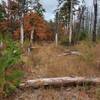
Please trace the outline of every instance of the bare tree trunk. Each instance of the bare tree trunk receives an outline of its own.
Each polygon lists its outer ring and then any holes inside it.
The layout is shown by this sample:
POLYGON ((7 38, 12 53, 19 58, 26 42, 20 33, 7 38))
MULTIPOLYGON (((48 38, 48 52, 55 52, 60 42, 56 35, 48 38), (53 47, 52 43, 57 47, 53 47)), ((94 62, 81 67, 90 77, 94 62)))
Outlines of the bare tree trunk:
POLYGON ((65 23, 64 28, 64 33, 66 36, 67 32, 67 25, 65 23))
POLYGON ((69 42, 71 45, 72 41, 72 34, 73 30, 72 32, 73 22, 73 9, 72 11, 73 7, 73 0, 71 0, 71 4, 70 15, 70 28, 69 32, 70 30, 69 35, 69 42))
POLYGON ((94 2, 94 24, 93 31, 93 35, 92 39, 95 43, 96 39, 96 32, 97 20, 97 9, 98 11, 97 6, 97 0, 94 0, 93 4, 94 2))
POLYGON ((56 32, 55 37, 56 47, 58 44, 58 32, 57 34, 56 32))
POLYGON ((93 22, 94 16, 93 18, 93 13, 91 11, 91 27, 90 30, 92 35, 92 33, 93 29, 92 31, 93 27, 93 22))
POLYGON ((23 12, 21 16, 20 27, 20 39, 21 45, 23 45, 24 39, 24 30, 23 19, 24 15, 23 12))
POLYGON ((33 43, 34 35, 34 27, 33 27, 31 32, 30 39, 30 43, 32 44, 33 43))
POLYGON ((85 19, 84 16, 85 18, 84 13, 83 11, 82 22, 82 32, 84 32, 85 28, 85 19))
POLYGON ((55 37, 56 47, 58 44, 58 38, 59 28, 58 30, 59 26, 59 13, 57 11, 56 16, 56 32, 55 37))

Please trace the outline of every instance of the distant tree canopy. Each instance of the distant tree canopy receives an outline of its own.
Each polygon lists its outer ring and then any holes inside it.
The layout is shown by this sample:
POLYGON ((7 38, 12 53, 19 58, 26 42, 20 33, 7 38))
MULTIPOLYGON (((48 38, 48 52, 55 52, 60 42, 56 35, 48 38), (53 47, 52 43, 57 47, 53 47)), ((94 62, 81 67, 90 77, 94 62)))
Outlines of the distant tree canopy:
POLYGON ((3 35, 6 34, 10 33, 15 39, 19 39, 20 37, 20 23, 22 20, 23 24, 24 36, 25 39, 29 38, 32 30, 34 27, 34 39, 37 40, 46 40, 52 38, 50 37, 52 33, 51 32, 47 23, 44 19, 43 12, 44 14, 45 10, 40 2, 40 0, 29 0, 31 1, 25 0, 18 0, 12 1, 14 0, 8 0, 8 5, 4 0, 0 5, 0 31, 3 35), (24 15, 22 19, 21 20, 21 15, 23 13, 24 15))
POLYGON ((65 36, 69 38, 69 42, 76 43, 74 42, 82 40, 84 39, 88 39, 86 38, 91 37, 91 40, 95 42, 96 41, 96 37, 97 37, 99 33, 97 33, 99 22, 97 25, 98 18, 99 19, 98 15, 98 11, 99 1, 97 0, 91 0, 93 1, 93 5, 90 6, 94 8, 95 9, 90 9, 87 5, 85 1, 86 0, 56 0, 58 1, 58 5, 56 10, 54 11, 56 11, 55 18, 56 19, 55 22, 57 24, 57 28, 56 29, 60 36, 63 32, 65 36), (58 30, 62 30, 61 32, 58 30), (62 24, 62 28, 61 26, 62 24))

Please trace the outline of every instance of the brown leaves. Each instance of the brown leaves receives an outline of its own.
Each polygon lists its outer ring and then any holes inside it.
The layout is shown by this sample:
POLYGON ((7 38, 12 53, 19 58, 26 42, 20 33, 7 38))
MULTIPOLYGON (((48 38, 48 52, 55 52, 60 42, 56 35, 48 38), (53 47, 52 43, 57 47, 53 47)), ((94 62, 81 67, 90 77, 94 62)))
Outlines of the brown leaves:
MULTIPOLYGON (((24 17, 24 32, 26 37, 30 37, 31 32, 34 27, 34 34, 36 38, 34 39, 38 40, 36 39, 42 40, 46 40, 51 39, 51 36, 52 34, 50 30, 48 25, 45 20, 36 13, 31 12, 31 13, 26 14, 24 17)), ((17 29, 14 34, 16 34, 17 35, 18 33, 18 37, 20 33, 19 29, 17 29)))

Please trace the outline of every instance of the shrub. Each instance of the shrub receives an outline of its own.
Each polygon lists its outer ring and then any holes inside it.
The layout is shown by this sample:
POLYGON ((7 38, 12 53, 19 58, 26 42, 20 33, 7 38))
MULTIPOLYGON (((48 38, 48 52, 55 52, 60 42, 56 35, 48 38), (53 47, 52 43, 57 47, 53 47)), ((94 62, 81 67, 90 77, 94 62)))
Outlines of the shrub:
POLYGON ((23 72, 22 72, 13 66, 16 64, 20 62, 20 57, 21 53, 20 49, 19 49, 14 41, 10 39, 5 39, 7 40, 3 40, 3 43, 6 45, 2 52, 3 52, 0 58, 0 90, 3 94, 8 95, 14 91, 19 84, 20 82, 21 77, 23 76, 23 72))

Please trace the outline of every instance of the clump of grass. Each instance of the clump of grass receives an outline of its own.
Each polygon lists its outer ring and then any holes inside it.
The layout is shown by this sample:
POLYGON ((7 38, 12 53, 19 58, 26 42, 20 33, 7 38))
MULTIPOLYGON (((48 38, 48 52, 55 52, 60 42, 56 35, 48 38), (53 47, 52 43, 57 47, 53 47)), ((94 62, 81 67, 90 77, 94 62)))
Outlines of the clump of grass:
POLYGON ((36 49, 31 52, 31 57, 30 55, 27 59, 29 60, 25 60, 25 61, 28 66, 27 68, 31 68, 29 67, 32 66, 32 71, 34 72, 30 75, 32 75, 32 80, 34 76, 34 78, 41 77, 54 77, 75 76, 90 76, 88 77, 100 76, 99 71, 94 65, 95 65, 95 59, 98 55, 98 52, 95 56, 95 52, 97 52, 99 46, 91 46, 90 42, 88 45, 87 43, 83 41, 83 42, 79 44, 69 48, 65 47, 61 45, 58 45, 56 48, 55 44, 51 43, 52 44, 45 44, 45 42, 42 46, 37 44, 34 45, 34 46, 39 49, 36 49), (81 53, 82 53, 82 56, 71 55, 63 56, 59 57, 58 55, 63 54, 63 53, 68 50, 76 50, 81 53))

